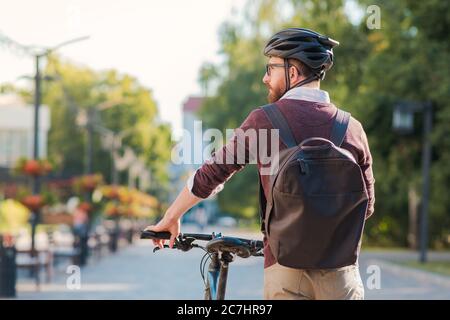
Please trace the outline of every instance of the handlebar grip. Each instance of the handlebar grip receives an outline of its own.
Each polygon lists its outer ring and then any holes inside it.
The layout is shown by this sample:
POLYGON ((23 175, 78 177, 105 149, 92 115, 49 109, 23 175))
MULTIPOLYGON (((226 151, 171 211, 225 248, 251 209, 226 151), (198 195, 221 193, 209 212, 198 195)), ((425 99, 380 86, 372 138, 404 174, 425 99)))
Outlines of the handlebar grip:
POLYGON ((240 238, 236 238, 239 240, 245 243, 258 249, 262 249, 264 246, 264 242, 260 240, 252 240, 240 238))
POLYGON ((258 248, 263 248, 264 246, 264 242, 259 240, 255 241, 255 246, 258 248))
POLYGON ((167 240, 170 239, 171 235, 171 233, 166 231, 160 232, 158 232, 147 230, 143 231, 141 233, 140 239, 163 239, 167 240))

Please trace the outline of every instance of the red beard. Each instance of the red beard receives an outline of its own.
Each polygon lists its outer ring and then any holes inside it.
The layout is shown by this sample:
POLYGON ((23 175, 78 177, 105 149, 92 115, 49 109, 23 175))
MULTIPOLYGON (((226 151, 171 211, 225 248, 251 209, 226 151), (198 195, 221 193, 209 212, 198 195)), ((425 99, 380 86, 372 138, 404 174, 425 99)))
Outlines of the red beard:
POLYGON ((268 92, 267 99, 269 103, 273 103, 279 100, 283 95, 281 88, 274 89, 267 85, 266 85, 268 92))

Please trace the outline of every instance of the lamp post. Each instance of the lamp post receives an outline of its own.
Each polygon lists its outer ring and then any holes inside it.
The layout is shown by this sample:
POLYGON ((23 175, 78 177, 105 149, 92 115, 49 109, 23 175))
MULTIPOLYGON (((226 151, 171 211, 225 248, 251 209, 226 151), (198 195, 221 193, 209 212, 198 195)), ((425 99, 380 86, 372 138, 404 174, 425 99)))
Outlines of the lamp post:
MULTIPOLYGON (((88 39, 88 36, 81 37, 65 41, 55 46, 49 48, 23 45, 12 39, 0 33, 0 43, 6 44, 7 46, 33 57, 35 61, 35 73, 34 80, 35 84, 34 107, 33 139, 33 159, 39 159, 39 114, 41 102, 41 84, 42 78, 40 70, 40 64, 41 58, 45 57, 62 47, 70 44, 88 39)), ((36 228, 39 221, 39 214, 38 209, 32 212, 30 219, 31 227, 31 251, 32 255, 35 255, 35 238, 36 228)), ((38 194, 40 191, 40 179, 34 176, 32 184, 32 190, 33 194, 38 194)))
POLYGON ((413 132, 413 117, 415 112, 423 112, 423 135, 422 158, 422 174, 423 178, 422 191, 421 211, 420 218, 420 252, 419 261, 423 263, 427 262, 428 232, 428 215, 430 191, 430 177, 431 155, 431 144, 430 137, 432 129, 432 119, 433 115, 432 104, 431 102, 419 103, 403 101, 395 105, 393 117, 393 129, 402 134, 407 134, 413 132))
POLYGON ((115 159, 115 154, 120 147, 121 149, 122 143, 122 139, 130 134, 135 131, 135 128, 131 128, 123 130, 117 133, 112 130, 102 126, 97 123, 94 127, 96 131, 97 131, 107 136, 109 140, 111 159, 111 183, 115 185, 119 184, 118 178, 118 174, 117 165, 115 159))
MULTIPOLYGON (((76 121, 79 126, 86 128, 87 136, 87 140, 85 148, 85 174, 93 174, 93 163, 94 141, 94 131, 99 131, 105 133, 114 137, 115 133, 111 130, 99 125, 100 121, 98 112, 118 105, 124 101, 123 99, 116 100, 106 101, 95 106, 90 106, 85 109, 81 109, 78 113, 76 121)), ((113 160, 111 160, 113 165, 113 160)), ((114 148, 114 145, 111 147, 114 148)))

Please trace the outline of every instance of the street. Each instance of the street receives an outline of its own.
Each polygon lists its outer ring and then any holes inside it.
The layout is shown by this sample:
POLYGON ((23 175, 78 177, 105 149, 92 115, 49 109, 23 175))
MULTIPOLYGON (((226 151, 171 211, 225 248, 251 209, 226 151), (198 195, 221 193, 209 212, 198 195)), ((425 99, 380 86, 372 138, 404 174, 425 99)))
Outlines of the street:
MULTIPOLYGON (((34 284, 31 279, 21 277, 17 283, 18 299, 203 299, 203 281, 200 275, 199 266, 203 253, 202 249, 184 252, 167 249, 153 253, 152 241, 140 240, 136 244, 123 248, 113 255, 109 255, 97 262, 92 262, 81 270, 81 289, 66 287, 66 281, 71 277, 60 268, 51 284, 42 283, 40 292, 37 292, 34 284)), ((376 299, 450 299, 450 278, 399 266, 387 261, 394 256, 402 256, 398 253, 363 252, 360 258, 360 269, 365 289, 365 298, 369 300, 376 299), (380 289, 376 288, 376 275, 379 269, 380 289)), ((230 265, 227 287, 226 299, 263 299, 263 257, 252 257, 247 259, 236 258, 230 265)), ((414 253, 403 253, 405 259, 414 257, 414 253)), ((250 233, 237 235, 251 237, 250 233)), ((226 235, 235 235, 228 231, 226 235)))

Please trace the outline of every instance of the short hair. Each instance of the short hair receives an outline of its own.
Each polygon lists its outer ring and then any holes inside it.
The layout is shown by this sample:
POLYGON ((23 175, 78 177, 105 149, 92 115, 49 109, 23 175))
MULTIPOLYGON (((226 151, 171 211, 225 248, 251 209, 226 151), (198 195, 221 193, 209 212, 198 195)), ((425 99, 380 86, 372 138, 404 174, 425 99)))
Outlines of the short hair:
POLYGON ((314 73, 312 69, 308 66, 297 59, 291 58, 287 60, 289 64, 295 66, 300 74, 302 76, 306 78, 307 78, 314 75, 314 73))

